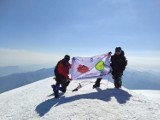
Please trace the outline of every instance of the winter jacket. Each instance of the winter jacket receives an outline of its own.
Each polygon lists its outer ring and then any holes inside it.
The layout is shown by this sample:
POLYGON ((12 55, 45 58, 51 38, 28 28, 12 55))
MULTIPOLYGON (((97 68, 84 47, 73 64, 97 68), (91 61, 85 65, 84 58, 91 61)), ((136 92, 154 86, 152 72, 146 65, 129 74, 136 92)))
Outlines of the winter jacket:
POLYGON ((66 63, 63 58, 62 60, 60 60, 57 64, 55 68, 55 72, 54 70, 56 76, 59 75, 63 76, 64 79, 69 79, 68 73, 69 75, 69 69, 71 68, 71 64, 70 63, 66 63))
POLYGON ((127 61, 125 56, 124 55, 124 51, 122 51, 120 55, 113 54, 115 55, 111 56, 111 65, 113 72, 119 72, 123 73, 123 71, 124 71, 127 64, 127 61))

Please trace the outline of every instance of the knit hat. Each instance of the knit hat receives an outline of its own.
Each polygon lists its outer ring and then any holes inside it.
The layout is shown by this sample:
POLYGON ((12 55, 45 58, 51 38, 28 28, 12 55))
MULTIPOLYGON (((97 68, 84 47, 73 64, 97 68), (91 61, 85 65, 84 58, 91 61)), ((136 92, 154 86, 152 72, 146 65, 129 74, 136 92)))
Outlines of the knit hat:
POLYGON ((115 52, 120 52, 121 51, 121 47, 116 47, 115 50, 115 52))
POLYGON ((67 61, 71 60, 70 59, 70 56, 69 55, 65 55, 64 59, 67 61))

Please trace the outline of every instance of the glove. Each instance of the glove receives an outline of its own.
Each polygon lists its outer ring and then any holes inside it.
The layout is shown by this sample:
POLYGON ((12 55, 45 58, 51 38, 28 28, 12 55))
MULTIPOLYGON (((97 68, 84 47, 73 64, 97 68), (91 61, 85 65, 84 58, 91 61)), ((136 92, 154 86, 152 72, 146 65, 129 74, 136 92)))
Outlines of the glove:
POLYGON ((111 53, 113 52, 108 52, 109 55, 113 54, 111 53))
POLYGON ((73 79, 69 78, 68 81, 71 81, 73 79))
POLYGON ((57 81, 56 77, 52 78, 57 81))
POLYGON ((65 80, 67 81, 65 82, 69 82, 73 79, 70 78, 65 80))

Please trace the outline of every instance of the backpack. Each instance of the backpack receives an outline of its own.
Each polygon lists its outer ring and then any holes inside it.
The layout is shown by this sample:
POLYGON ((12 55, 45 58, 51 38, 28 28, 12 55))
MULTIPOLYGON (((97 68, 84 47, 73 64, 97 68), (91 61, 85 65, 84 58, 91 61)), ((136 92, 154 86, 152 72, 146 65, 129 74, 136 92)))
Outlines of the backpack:
POLYGON ((55 75, 59 74, 58 73, 58 66, 61 61, 61 59, 57 64, 54 70, 55 75))

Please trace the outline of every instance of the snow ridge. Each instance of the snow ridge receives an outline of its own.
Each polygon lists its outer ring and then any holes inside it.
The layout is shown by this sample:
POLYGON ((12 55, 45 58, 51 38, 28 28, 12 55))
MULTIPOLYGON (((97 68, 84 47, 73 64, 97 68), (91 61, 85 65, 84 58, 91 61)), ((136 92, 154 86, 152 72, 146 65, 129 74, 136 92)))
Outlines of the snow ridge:
POLYGON ((68 87, 66 94, 61 94, 61 97, 59 99, 55 99, 53 95, 53 90, 52 92, 51 85, 56 82, 51 77, 44 80, 33 83, 11 91, 0 94, 0 102, 1 100, 0 106, 1 110, 0 111, 0 119, 3 120, 44 120, 107 120, 149 120, 158 120, 160 117, 160 104, 154 102, 150 100, 146 97, 129 90, 123 87, 120 89, 115 89, 112 83, 106 80, 102 80, 101 87, 97 89, 93 89, 92 87, 94 83, 95 79, 90 79, 86 81, 82 80, 73 80, 68 87), (71 92, 77 86, 79 82, 84 86, 76 92, 71 92))

